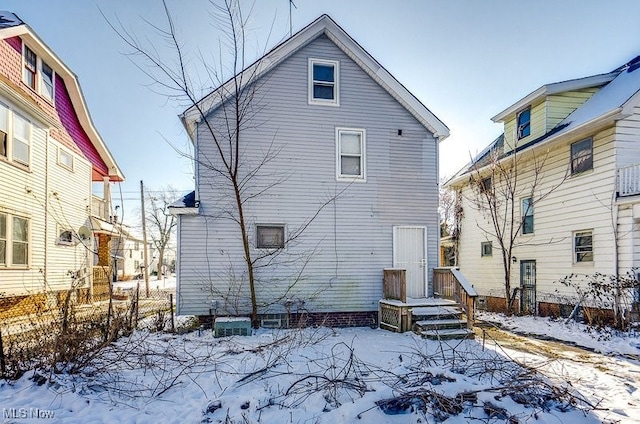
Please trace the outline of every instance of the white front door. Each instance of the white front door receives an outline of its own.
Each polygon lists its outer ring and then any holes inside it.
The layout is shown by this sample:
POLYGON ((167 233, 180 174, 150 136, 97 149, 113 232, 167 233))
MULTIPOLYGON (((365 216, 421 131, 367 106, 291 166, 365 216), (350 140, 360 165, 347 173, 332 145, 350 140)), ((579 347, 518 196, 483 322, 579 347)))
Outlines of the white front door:
POLYGON ((394 268, 405 269, 406 273, 407 296, 413 298, 424 298, 426 291, 426 272, 427 268, 426 251, 426 227, 420 226, 395 226, 393 229, 393 264, 394 268))

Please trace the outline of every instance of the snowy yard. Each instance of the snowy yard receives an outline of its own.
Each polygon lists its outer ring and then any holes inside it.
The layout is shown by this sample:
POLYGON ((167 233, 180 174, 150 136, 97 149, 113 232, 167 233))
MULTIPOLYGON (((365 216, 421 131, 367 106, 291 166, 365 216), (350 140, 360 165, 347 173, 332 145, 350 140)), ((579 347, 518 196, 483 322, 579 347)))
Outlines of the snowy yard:
POLYGON ((497 322, 521 332, 537 332, 560 339, 567 338, 584 344, 602 354, 555 343, 516 336, 494 329, 477 329, 476 340, 441 342, 426 341, 411 333, 398 334, 378 329, 359 328, 351 329, 260 330, 252 337, 213 338, 211 331, 193 332, 182 335, 139 331, 113 345, 92 362, 83 375, 53 375, 50 382, 38 374, 29 373, 16 382, 0 381, 0 403, 3 408, 2 422, 128 423, 201 422, 242 423, 426 423, 444 419, 446 423, 487 422, 508 422, 511 417, 519 422, 560 423, 638 422, 640 415, 640 338, 585 333, 582 326, 537 318, 508 318, 485 313, 481 318, 497 322))

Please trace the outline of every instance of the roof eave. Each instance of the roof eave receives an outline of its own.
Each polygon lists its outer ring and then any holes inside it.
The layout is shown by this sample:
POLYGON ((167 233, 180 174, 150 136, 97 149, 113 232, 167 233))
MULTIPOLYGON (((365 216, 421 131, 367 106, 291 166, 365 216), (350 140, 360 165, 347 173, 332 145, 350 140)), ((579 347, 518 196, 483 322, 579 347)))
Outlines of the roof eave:
MULTIPOLYGON (((237 75, 253 75, 245 81, 241 81, 241 88, 275 67, 283 60, 323 33, 401 104, 424 126, 440 141, 449 136, 449 128, 414 96, 335 22, 327 15, 323 15, 289 38, 237 75)), ((225 97, 218 94, 222 92, 228 92, 230 86, 236 83, 233 77, 220 87, 183 112, 180 117, 192 141, 194 140, 196 124, 205 116, 221 104, 225 97)))
MULTIPOLYGON (((93 124, 76 75, 66 65, 26 23, 21 25, 0 30, 1 39, 3 39, 19 36, 27 40, 34 49, 35 53, 41 57, 63 78, 79 120, 100 156, 107 166, 110 180, 115 181, 124 181, 124 175, 118 166, 93 124)), ((60 127, 57 123, 53 127, 60 127)))
MULTIPOLYGON (((629 115, 623 112, 623 107, 621 106, 603 114, 595 118, 568 130, 551 136, 539 143, 530 146, 517 152, 517 154, 522 154, 554 142, 560 139, 570 137, 578 137, 581 135, 585 135, 591 132, 625 117, 629 115)), ((469 164, 455 176, 446 182, 443 186, 447 188, 463 185, 470 173, 469 169, 472 164, 469 164)), ((472 170, 481 174, 490 168, 491 164, 472 170)), ((508 160, 511 156, 505 156, 498 161, 501 162, 508 160)))
POLYGON ((567 91, 582 89, 603 85, 613 80, 620 72, 612 72, 605 74, 600 74, 588 77, 548 84, 544 85, 537 89, 491 118, 492 121, 497 123, 502 122, 509 117, 525 107, 541 100, 546 96, 567 91))

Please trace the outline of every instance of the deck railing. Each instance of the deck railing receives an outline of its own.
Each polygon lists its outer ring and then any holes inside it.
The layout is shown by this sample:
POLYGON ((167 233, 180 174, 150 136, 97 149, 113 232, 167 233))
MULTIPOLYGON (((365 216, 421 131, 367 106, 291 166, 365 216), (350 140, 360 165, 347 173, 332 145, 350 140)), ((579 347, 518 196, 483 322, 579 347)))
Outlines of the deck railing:
POLYGON ((627 196, 640 194, 640 163, 617 169, 617 188, 618 196, 627 196))
POLYGON ((467 317, 467 327, 472 328, 474 319, 475 299, 478 295, 476 291, 460 271, 454 267, 440 267, 434 269, 433 274, 434 290, 434 294, 443 298, 454 300, 462 307, 467 317))
POLYGON ((110 214, 108 208, 108 204, 106 200, 97 196, 93 195, 92 194, 91 213, 92 215, 104 221, 109 222, 109 218, 110 214))
POLYGON ((398 300, 406 304, 406 270, 402 269, 384 269, 383 278, 383 299, 391 299, 398 300))

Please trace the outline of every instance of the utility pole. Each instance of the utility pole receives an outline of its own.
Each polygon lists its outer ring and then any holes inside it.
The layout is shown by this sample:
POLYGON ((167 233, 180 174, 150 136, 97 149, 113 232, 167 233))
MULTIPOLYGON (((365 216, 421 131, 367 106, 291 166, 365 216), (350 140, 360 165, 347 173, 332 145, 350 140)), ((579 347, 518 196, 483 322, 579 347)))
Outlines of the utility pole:
POLYGON ((145 290, 146 297, 148 298, 150 294, 149 289, 148 250, 147 245, 146 221, 144 187, 142 179, 140 182, 141 202, 142 227, 143 237, 143 244, 144 266, 145 290))

